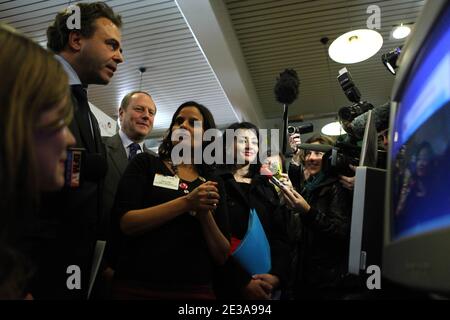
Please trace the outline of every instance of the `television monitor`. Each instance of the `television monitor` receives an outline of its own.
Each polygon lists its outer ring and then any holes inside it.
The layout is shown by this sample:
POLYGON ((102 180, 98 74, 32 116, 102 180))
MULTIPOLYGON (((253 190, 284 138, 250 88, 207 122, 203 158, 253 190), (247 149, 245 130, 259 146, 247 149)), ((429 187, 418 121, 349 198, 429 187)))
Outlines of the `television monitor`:
POLYGON ((384 277, 397 283, 431 292, 450 293, 450 193, 450 2, 443 0, 433 0, 426 3, 413 32, 406 44, 400 58, 400 67, 394 85, 392 95, 390 142, 388 158, 388 172, 386 184, 386 193, 382 273, 384 277))

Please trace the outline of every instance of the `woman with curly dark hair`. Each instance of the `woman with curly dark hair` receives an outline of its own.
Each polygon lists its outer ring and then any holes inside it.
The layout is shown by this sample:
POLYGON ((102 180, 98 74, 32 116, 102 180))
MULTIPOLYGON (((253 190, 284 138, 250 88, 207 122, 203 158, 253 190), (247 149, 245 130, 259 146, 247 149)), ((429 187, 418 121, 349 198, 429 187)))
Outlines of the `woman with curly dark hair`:
POLYGON ((202 162, 194 163, 194 153, 203 151, 205 144, 201 138, 206 130, 215 128, 214 120, 209 110, 201 104, 191 101, 182 104, 174 114, 168 132, 159 149, 159 157, 146 153, 139 154, 129 164, 119 184, 114 210, 118 227, 119 249, 112 295, 119 299, 215 299, 212 287, 212 273, 214 266, 224 263, 229 249, 228 232, 228 219, 222 188, 210 167, 202 162), (184 150, 183 158, 176 159, 175 149, 184 150))

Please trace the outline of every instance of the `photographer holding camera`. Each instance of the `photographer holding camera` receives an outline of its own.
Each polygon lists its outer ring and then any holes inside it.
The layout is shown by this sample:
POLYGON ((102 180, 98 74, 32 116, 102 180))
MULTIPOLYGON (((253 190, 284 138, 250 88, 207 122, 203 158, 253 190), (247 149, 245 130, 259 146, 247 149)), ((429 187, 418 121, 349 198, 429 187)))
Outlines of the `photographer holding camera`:
MULTIPOLYGON (((298 245, 299 258, 297 263, 294 282, 294 298, 299 299, 337 299, 343 296, 342 288, 343 284, 343 278, 347 270, 351 206, 351 195, 339 182, 337 176, 329 174, 322 169, 322 158, 325 153, 318 151, 306 150, 302 160, 301 150, 296 150, 294 157, 294 162, 290 164, 289 176, 294 185, 300 186, 300 188, 282 188, 283 194, 288 205, 299 213, 301 220, 302 235, 298 245), (296 161, 301 162, 296 166, 296 161)), ((329 138, 324 136, 316 135, 306 141, 306 143, 333 146, 333 141, 329 138)), ((295 148, 300 141, 300 137, 292 134, 290 139, 291 145, 295 148)))

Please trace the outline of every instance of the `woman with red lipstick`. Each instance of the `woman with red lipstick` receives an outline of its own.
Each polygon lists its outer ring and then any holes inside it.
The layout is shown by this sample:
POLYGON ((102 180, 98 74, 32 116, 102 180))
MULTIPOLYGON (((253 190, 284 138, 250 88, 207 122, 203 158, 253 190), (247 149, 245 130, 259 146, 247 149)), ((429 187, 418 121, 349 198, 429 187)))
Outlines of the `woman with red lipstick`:
MULTIPOLYGON (((292 188, 286 188, 282 190, 289 207, 298 211, 301 219, 301 239, 298 244, 298 257, 295 275, 293 281, 295 299, 340 299, 345 292, 341 292, 344 278, 347 268, 349 241, 351 206, 351 195, 339 182, 337 176, 330 176, 322 170, 322 162, 323 152, 308 150, 303 155, 303 165, 308 178, 301 177, 302 183, 300 193, 292 188)), ((316 135, 307 140, 306 143, 313 144, 324 144, 333 145, 333 141, 328 137, 316 135)), ((291 174, 296 171, 289 170, 291 174)), ((298 173, 304 170, 297 170, 298 173)))
POLYGON ((217 273, 215 277, 215 286, 218 297, 222 299, 256 299, 261 300, 273 298, 272 293, 284 285, 289 269, 289 247, 283 222, 286 207, 281 206, 277 192, 265 176, 260 175, 261 162, 259 156, 259 129, 254 125, 247 122, 233 124, 225 130, 231 130, 223 135, 224 153, 231 162, 226 164, 220 171, 220 176, 224 180, 227 197, 227 206, 230 218, 231 240, 231 253, 235 250, 247 232, 250 209, 255 209, 268 239, 271 251, 271 270, 265 274, 249 274, 231 254, 226 263, 217 273), (229 132, 233 133, 234 140, 226 140, 229 132))

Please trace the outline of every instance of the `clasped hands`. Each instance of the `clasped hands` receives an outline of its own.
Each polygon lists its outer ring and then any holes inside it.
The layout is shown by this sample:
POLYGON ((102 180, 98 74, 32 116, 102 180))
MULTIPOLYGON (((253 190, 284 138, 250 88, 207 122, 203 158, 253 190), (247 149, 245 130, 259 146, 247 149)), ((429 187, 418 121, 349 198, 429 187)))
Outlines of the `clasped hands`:
POLYGON ((253 300, 271 300, 273 290, 279 287, 280 282, 278 277, 274 275, 270 274, 258 274, 253 276, 249 283, 245 286, 243 290, 243 294, 246 299, 253 300))
POLYGON ((213 181, 207 181, 196 188, 190 193, 185 196, 188 201, 190 206, 190 211, 194 212, 201 215, 205 214, 216 209, 219 202, 220 197, 219 192, 217 187, 218 183, 213 181))

